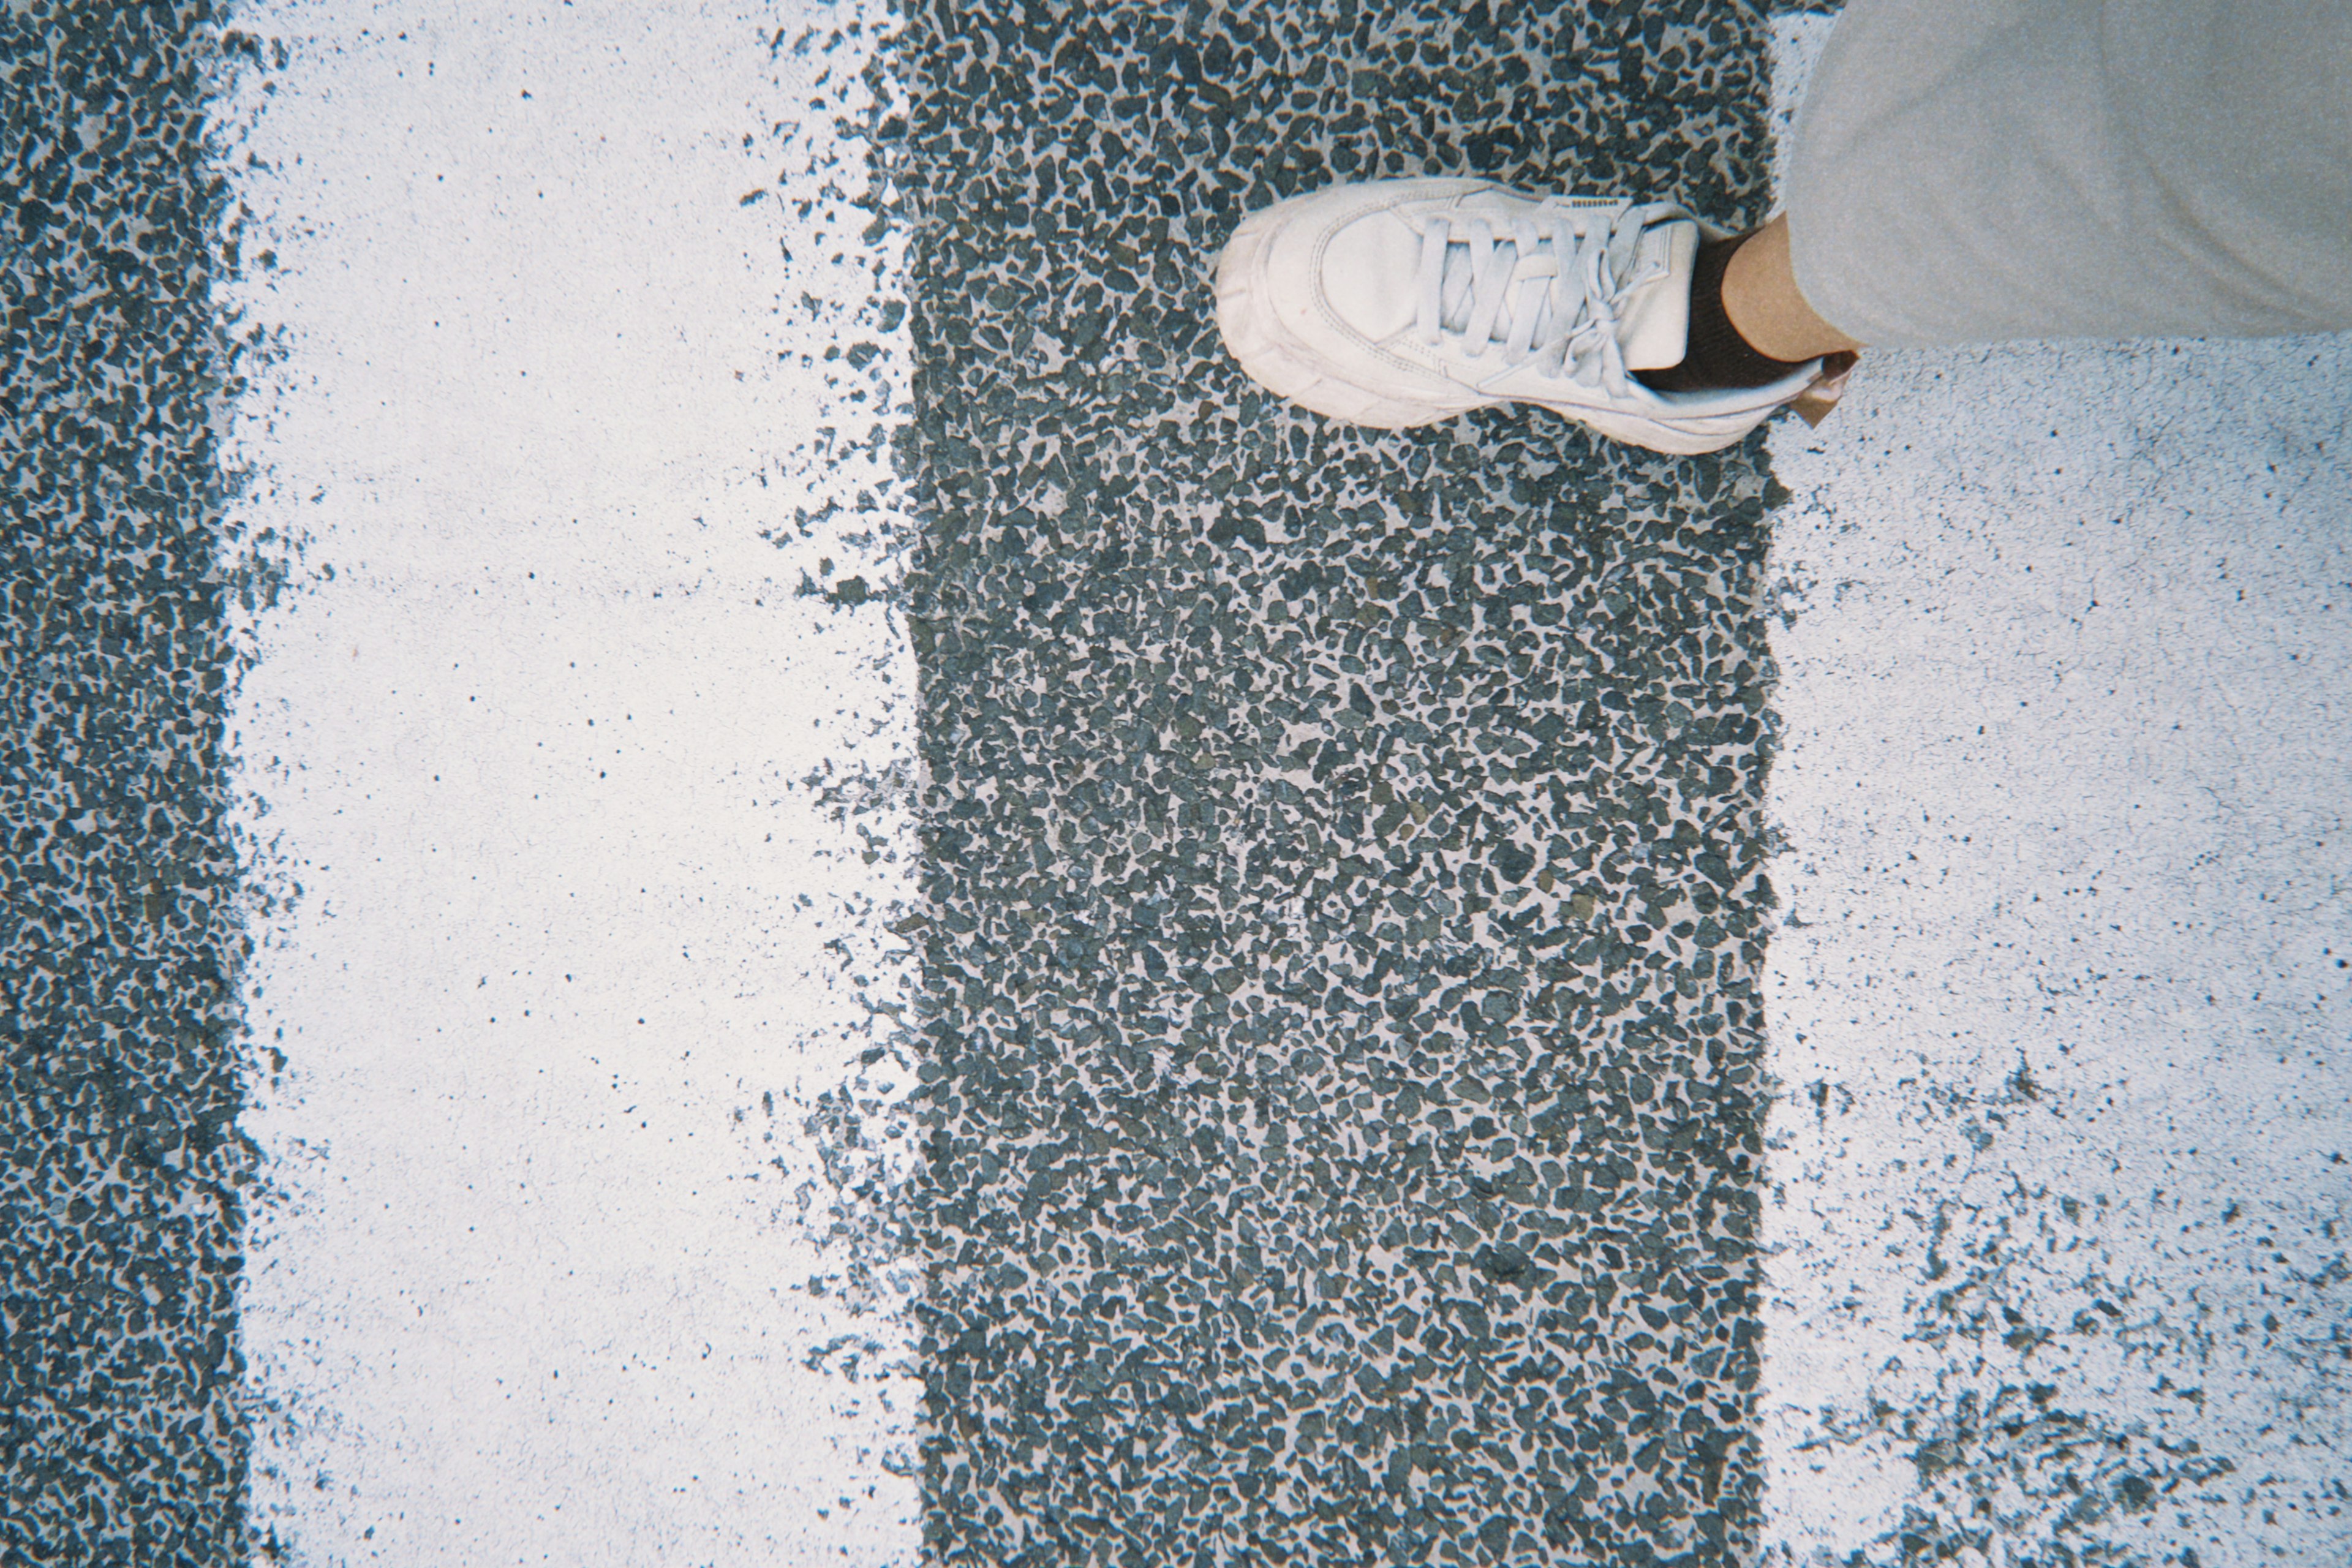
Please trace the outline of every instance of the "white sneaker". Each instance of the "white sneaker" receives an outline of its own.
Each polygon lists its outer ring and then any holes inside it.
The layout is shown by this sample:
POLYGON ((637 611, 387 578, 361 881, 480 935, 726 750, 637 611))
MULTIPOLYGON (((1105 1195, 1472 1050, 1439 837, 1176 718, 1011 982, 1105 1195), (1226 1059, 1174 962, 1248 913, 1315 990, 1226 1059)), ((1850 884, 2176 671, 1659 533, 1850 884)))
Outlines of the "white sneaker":
POLYGON ((1227 243, 1217 266, 1218 323, 1228 349, 1252 378, 1279 395, 1333 418, 1393 429, 1444 420, 1472 409, 1517 402, 1538 404, 1622 441, 1673 454, 1708 452, 1736 443, 1777 408, 1796 401, 1822 377, 1817 360, 1761 388, 1662 395, 1633 380, 1631 372, 1671 367, 1683 360, 1699 223, 1676 205, 1599 197, 1528 195, 1482 180, 1432 178, 1337 185, 1251 214, 1227 243))

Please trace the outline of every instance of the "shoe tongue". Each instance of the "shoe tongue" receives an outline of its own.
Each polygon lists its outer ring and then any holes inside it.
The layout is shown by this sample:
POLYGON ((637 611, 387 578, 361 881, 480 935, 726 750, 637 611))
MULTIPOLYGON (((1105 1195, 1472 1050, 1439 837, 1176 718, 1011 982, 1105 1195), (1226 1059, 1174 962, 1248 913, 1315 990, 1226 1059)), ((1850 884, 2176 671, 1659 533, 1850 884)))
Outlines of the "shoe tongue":
MULTIPOLYGON (((1628 370, 1664 368, 1681 363, 1686 348, 1690 284, 1699 236, 1695 221, 1678 219, 1613 236, 1608 259, 1612 276, 1624 291, 1618 300, 1619 335, 1628 370)), ((1469 244, 1454 243, 1448 245, 1440 289, 1441 325, 1447 331, 1461 332, 1468 327, 1474 301, 1474 266, 1469 244)), ((1489 265, 1507 272, 1517 265, 1517 246, 1509 240, 1499 240, 1489 265)), ((1492 340, 1505 342, 1512 325, 1507 307, 1493 323, 1492 340)), ((1538 337, 1549 328, 1549 300, 1546 299, 1535 330, 1538 337)), ((1547 240, 1537 247, 1538 255, 1553 248, 1547 240)))
POLYGON ((1619 279, 1632 282, 1618 302, 1619 335, 1626 367, 1630 371, 1662 369, 1680 363, 1686 353, 1691 288, 1699 237, 1696 222, 1685 218, 1653 225, 1642 230, 1628 267, 1618 270, 1619 279))

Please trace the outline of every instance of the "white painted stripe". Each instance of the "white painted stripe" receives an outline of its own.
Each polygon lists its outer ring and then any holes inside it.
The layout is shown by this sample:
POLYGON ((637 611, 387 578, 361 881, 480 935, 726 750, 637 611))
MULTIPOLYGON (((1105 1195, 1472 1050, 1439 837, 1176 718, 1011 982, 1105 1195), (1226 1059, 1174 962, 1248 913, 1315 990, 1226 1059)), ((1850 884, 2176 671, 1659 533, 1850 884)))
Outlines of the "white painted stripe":
POLYGON ((877 322, 900 285, 900 238, 866 238, 864 148, 835 127, 866 116, 880 5, 300 3, 247 5, 237 26, 286 46, 224 109, 248 270, 236 299, 285 351, 236 409, 257 557, 291 569, 238 700, 256 878, 288 901, 257 914, 247 1001, 264 1060, 246 1127, 268 1154, 243 1313, 257 1433, 256 1524, 310 1563, 879 1563, 910 1559, 918 1538, 907 1263, 888 1255, 886 1206, 839 1184, 904 1179, 898 1058, 857 1068, 908 992, 903 946, 885 930, 914 886, 908 798, 914 668, 895 610, 802 595, 803 583, 892 582, 907 539, 878 437, 905 398, 905 329, 877 322), (822 356, 863 342, 882 353, 856 368, 822 356))
MULTIPOLYGON (((2055 1563, 2111 1542, 2120 1561, 2223 1564, 2345 1561, 2352 1509, 2341 1485, 2352 1440, 2352 1287, 2344 1264, 2352 1196, 2352 468, 2346 465, 2352 345, 2341 339, 2252 343, 2036 344, 1979 352, 1871 354, 1829 424, 1777 431, 1773 463, 1797 499, 1776 518, 1772 574, 1784 738, 1771 792, 1788 847, 1772 873, 1787 902, 1767 973, 1774 1078, 1764 1436, 1773 1561, 1895 1562, 1902 1532, 1971 1543, 1959 1563, 2055 1563)), ((1806 33, 1819 18, 1783 21, 1783 68, 1801 67, 1806 33)))

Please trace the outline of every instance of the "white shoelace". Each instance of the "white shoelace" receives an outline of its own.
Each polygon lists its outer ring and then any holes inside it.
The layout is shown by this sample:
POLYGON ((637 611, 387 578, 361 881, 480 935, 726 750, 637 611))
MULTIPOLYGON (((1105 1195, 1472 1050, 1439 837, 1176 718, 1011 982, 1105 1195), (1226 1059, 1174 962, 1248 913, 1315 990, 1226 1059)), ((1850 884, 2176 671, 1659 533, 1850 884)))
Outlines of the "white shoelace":
POLYGON ((1536 361, 1545 373, 1624 395, 1628 380, 1618 329, 1618 304, 1629 291, 1659 274, 1654 267, 1629 276, 1643 228, 1664 208, 1626 201, 1604 207, 1547 203, 1501 224, 1486 215, 1439 214, 1427 220, 1423 228, 1415 321, 1421 335, 1433 344, 1451 336, 1474 358, 1494 352, 1504 367, 1536 361))

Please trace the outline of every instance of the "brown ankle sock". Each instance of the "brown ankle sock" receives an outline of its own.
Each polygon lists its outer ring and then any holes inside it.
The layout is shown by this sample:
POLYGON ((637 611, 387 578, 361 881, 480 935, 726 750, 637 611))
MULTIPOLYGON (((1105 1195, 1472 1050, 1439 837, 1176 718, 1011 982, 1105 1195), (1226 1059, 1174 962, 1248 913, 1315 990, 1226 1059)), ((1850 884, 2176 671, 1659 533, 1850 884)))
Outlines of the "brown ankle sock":
POLYGON ((1694 265, 1685 356, 1677 365, 1663 369, 1633 372, 1634 378, 1652 390, 1662 393, 1715 392, 1761 386, 1782 378, 1807 362, 1777 360, 1760 353, 1741 338, 1727 316, 1722 299, 1724 279, 1730 260, 1749 234, 1727 238, 1701 240, 1694 265))

